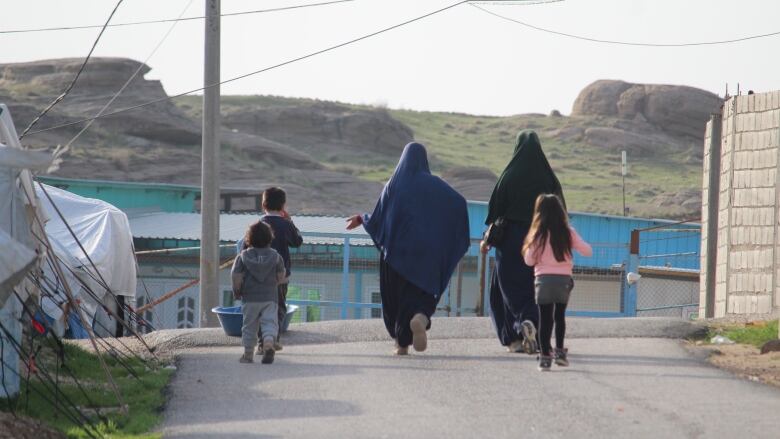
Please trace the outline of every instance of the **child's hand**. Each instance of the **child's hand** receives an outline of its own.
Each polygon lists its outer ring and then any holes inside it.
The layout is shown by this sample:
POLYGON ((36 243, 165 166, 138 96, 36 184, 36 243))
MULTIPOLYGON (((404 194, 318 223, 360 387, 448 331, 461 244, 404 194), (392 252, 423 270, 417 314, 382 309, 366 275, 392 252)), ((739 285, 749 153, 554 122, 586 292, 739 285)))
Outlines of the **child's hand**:
POLYGON ((480 243, 480 250, 483 254, 487 254, 490 250, 491 248, 483 239, 480 243))

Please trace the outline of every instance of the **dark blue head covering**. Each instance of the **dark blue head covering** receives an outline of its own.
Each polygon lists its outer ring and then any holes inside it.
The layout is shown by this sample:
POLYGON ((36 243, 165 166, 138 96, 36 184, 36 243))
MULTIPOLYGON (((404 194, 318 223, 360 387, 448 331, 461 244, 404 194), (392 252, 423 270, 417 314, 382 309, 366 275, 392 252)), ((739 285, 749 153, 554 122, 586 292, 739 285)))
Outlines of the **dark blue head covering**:
POLYGON ((424 146, 418 143, 410 143, 405 147, 394 173, 384 188, 372 214, 364 216, 364 228, 370 235, 390 266, 407 280, 428 293, 437 297, 446 289, 455 268, 470 245, 467 206, 465 199, 441 179, 431 174, 424 146))

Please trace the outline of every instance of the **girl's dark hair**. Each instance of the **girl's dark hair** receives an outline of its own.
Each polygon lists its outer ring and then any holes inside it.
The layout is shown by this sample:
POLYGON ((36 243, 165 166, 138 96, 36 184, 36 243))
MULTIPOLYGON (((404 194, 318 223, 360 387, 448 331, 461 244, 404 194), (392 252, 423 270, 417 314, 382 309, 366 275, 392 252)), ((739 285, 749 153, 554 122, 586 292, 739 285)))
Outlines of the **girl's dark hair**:
POLYGON ((553 194, 542 194, 537 197, 535 204, 533 220, 522 249, 524 254, 531 245, 535 245, 537 258, 543 250, 549 239, 555 259, 559 262, 565 261, 566 257, 571 255, 571 249, 572 245, 567 213, 560 198, 553 194))
POLYGON ((271 243, 274 237, 273 231, 269 225, 262 221, 258 221, 250 226, 246 233, 244 240, 244 246, 247 247, 261 248, 268 247, 271 243))

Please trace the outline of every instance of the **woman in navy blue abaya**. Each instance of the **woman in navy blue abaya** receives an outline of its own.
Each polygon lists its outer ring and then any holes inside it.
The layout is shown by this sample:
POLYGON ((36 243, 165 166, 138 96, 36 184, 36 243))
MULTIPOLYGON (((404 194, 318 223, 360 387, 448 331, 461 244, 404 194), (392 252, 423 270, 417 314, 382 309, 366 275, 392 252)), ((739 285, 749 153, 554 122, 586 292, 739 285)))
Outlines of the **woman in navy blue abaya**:
MULTIPOLYGON (((496 253, 490 288, 491 315, 500 342, 511 352, 535 353, 537 349, 536 332, 538 325, 538 308, 535 301, 534 276, 533 268, 526 265, 520 251, 532 220, 535 200, 540 193, 554 193, 564 200, 561 186, 542 150, 538 136, 533 130, 524 130, 518 134, 513 157, 499 178, 491 196, 486 224, 490 225, 502 217, 506 224, 504 236, 501 242, 495 244, 496 253)), ((481 246, 483 253, 490 249, 484 240, 481 246)))
POLYGON ((362 224, 380 252, 380 286, 384 323, 389 334, 396 342, 396 354, 407 355, 410 343, 418 352, 427 348, 427 331, 430 327, 430 320, 456 266, 469 247, 469 230, 466 200, 441 179, 431 174, 424 145, 412 142, 405 147, 394 173, 386 184, 372 213, 354 216, 348 219, 347 229, 353 229, 362 224))

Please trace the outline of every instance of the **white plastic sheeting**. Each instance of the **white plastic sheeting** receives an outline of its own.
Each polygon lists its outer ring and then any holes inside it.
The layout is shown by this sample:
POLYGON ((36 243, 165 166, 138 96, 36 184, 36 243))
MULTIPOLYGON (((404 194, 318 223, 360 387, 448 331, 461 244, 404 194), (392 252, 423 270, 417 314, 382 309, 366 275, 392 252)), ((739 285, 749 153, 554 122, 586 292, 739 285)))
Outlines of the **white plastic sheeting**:
MULTIPOLYGON (((46 227, 46 232, 50 239, 56 240, 67 253, 79 261, 84 269, 93 275, 99 284, 105 283, 115 295, 134 297, 136 289, 136 265, 132 242, 132 235, 126 214, 111 204, 99 200, 82 197, 54 187, 44 185, 47 192, 67 223, 66 225, 38 184, 36 184, 36 192, 49 218, 46 227), (68 225, 78 240, 74 239, 68 225)), ((103 295, 106 291, 95 291, 96 294, 103 295)))

